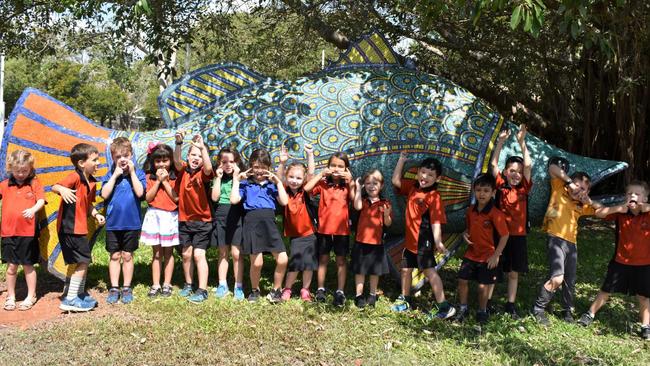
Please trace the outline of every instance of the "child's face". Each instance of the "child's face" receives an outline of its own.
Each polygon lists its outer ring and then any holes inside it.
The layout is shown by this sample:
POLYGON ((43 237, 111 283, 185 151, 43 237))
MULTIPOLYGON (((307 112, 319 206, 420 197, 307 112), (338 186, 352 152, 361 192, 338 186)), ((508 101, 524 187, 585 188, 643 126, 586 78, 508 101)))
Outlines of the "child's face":
POLYGON ((588 180, 584 179, 579 179, 577 178, 573 180, 573 183, 578 186, 579 190, 576 192, 569 190, 569 194, 572 199, 578 201, 580 201, 583 196, 588 194, 590 190, 590 183, 588 180))
POLYGON ((341 159, 336 157, 332 157, 329 163, 328 167, 332 173, 332 177, 335 181, 340 179, 340 175, 344 172, 346 168, 345 161, 341 159))
POLYGON ((370 198, 375 198, 379 197, 383 184, 382 183, 382 177, 378 172, 374 172, 374 173, 370 175, 364 180, 363 185, 366 192, 370 198))
POLYGON ((93 175, 97 170, 97 168, 99 164, 99 154, 97 153, 90 153, 87 159, 85 160, 80 160, 78 163, 80 169, 87 175, 93 175))
POLYGON ((221 156, 220 160, 221 166, 225 174, 229 174, 229 175, 233 173, 235 164, 235 159, 233 154, 231 153, 222 153, 221 156))
POLYGON ((162 158, 158 158, 154 159, 154 166, 156 170, 161 169, 169 170, 171 166, 171 161, 168 157, 164 157, 162 158))
POLYGON ((287 171, 286 175, 287 183, 290 189, 294 190, 298 190, 303 185, 305 176, 305 169, 299 166, 295 166, 287 171))
POLYGON ((14 178, 18 184, 22 184, 30 175, 31 174, 33 169, 31 165, 27 164, 23 165, 15 165, 11 167, 11 173, 14 178))
POLYGON ((474 186, 474 194, 478 204, 483 205, 485 205, 495 196, 496 190, 491 187, 492 186, 484 185, 474 186))
POLYGON ((122 169, 126 172, 128 171, 129 161, 131 161, 132 157, 132 153, 130 150, 126 149, 122 149, 120 150, 116 150, 116 151, 112 153, 112 158, 116 166, 121 168, 122 169))
POLYGON ((520 184, 522 180, 523 174, 523 165, 517 162, 513 162, 507 166, 504 172, 507 181, 510 186, 516 186, 520 184))
POLYGON ((427 188, 433 186, 437 182, 438 182, 440 178, 435 170, 429 169, 425 167, 419 167, 417 177, 420 188, 427 188))
POLYGON ((648 200, 648 193, 643 186, 633 185, 629 185, 626 189, 626 200, 629 205, 631 203, 636 204, 646 203, 648 200))
POLYGON ((251 166, 251 173, 254 180, 255 181, 259 183, 263 182, 267 180, 267 178, 266 174, 270 167, 262 164, 258 162, 254 162, 251 166))
POLYGON ((188 152, 187 159, 190 169, 195 170, 201 167, 202 167, 203 163, 202 155, 201 151, 197 148, 193 146, 191 146, 188 152))

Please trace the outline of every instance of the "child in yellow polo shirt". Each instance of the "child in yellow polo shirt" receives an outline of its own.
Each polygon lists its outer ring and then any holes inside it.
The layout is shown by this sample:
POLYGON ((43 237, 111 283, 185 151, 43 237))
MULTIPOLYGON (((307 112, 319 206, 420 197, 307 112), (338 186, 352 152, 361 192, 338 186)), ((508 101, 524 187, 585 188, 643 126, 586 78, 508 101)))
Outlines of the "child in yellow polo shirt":
POLYGON ((553 297, 556 290, 562 285, 563 319, 568 322, 573 322, 572 314, 574 306, 577 259, 577 243, 578 219, 582 216, 594 215, 597 208, 601 207, 599 204, 592 202, 588 195, 591 185, 589 174, 582 172, 575 172, 569 177, 566 172, 568 168, 568 161, 563 158, 550 158, 548 171, 550 176, 551 194, 547 210, 544 218, 543 229, 548 235, 547 251, 550 277, 542 286, 539 295, 534 304, 533 314, 539 323, 543 325, 548 325, 549 321, 544 310, 553 297))

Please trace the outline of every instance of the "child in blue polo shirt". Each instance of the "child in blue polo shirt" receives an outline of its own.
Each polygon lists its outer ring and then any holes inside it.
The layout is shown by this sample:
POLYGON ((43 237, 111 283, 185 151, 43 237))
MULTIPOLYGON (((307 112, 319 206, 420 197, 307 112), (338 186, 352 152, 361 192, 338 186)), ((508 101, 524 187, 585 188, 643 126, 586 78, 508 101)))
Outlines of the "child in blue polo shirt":
POLYGON ((113 164, 111 172, 105 176, 102 182, 101 196, 106 200, 106 250, 110 253, 109 274, 111 285, 106 302, 113 305, 120 300, 125 304, 130 303, 133 299, 131 284, 134 270, 133 253, 137 248, 142 224, 140 206, 146 184, 146 177, 142 170, 136 169, 132 160, 133 152, 131 143, 126 137, 118 137, 111 143, 110 148, 113 164), (123 275, 123 286, 120 292, 119 285, 120 269, 123 275))

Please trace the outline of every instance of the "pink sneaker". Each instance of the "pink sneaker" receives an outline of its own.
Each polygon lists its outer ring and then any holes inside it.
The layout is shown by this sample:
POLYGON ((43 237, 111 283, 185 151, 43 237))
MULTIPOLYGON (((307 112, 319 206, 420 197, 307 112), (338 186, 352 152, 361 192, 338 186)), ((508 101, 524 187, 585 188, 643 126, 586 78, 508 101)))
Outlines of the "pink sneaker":
POLYGON ((302 288, 300 292, 300 299, 306 302, 311 302, 312 300, 311 295, 309 290, 305 288, 302 288))
POLYGON ((282 291, 281 297, 282 301, 286 301, 290 300, 292 292, 290 288, 284 288, 282 291))

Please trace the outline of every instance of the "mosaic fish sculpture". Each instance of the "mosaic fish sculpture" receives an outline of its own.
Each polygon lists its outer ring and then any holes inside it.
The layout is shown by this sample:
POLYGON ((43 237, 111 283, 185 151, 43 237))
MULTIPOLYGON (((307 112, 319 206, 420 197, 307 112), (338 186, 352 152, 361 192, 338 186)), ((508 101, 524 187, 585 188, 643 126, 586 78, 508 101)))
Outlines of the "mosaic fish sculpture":
MULTIPOLYGON (((137 162, 144 162, 146 145, 153 140, 172 145, 176 129, 186 130, 189 136, 201 133, 213 156, 223 146, 235 146, 245 158, 256 148, 265 146, 276 160, 281 146, 287 147, 292 158, 303 159, 305 144, 313 144, 318 168, 325 167, 328 156, 337 151, 346 151, 350 157, 352 174, 357 177, 372 168, 380 169, 388 183, 401 151, 408 151, 410 163, 404 177, 413 177, 416 162, 427 157, 435 157, 442 162, 444 169, 439 189, 446 207, 448 223, 444 228, 446 245, 453 252, 460 243, 460 233, 464 228, 464 212, 472 200, 470 188, 473 177, 487 170, 498 133, 505 128, 516 129, 485 103, 449 80, 402 66, 399 57, 380 34, 374 33, 362 38, 322 71, 292 81, 271 79, 235 63, 212 65, 194 71, 184 76, 163 92, 159 99, 161 114, 168 128, 150 132, 128 132, 111 130, 98 126, 62 103, 35 89, 25 91, 11 114, 0 153, 1 173, 5 174, 6 155, 19 147, 35 154, 38 176, 46 187, 48 204, 42 221, 45 229, 41 231, 42 254, 48 261, 50 271, 63 279, 70 269, 63 264, 56 232, 56 212, 61 199, 50 191, 51 186, 71 171, 68 152, 77 142, 89 142, 99 148, 101 163, 99 177, 111 166, 109 144, 114 137, 125 136, 133 140, 137 162)), ((546 169, 548 157, 560 155, 568 158, 574 170, 583 170, 592 174, 594 184, 627 168, 626 163, 591 159, 567 153, 529 134, 526 142, 533 158, 533 188, 529 201, 529 213, 533 223, 541 222, 549 194, 549 187, 546 169)), ((396 270, 399 262, 403 225, 404 199, 396 197, 388 184, 383 194, 394 203, 395 221, 390 231, 393 235, 387 244, 396 270)), ((520 154, 514 136, 504 146, 500 167, 508 155, 520 154)), ((414 285, 422 285, 422 277, 415 277, 414 285)))

